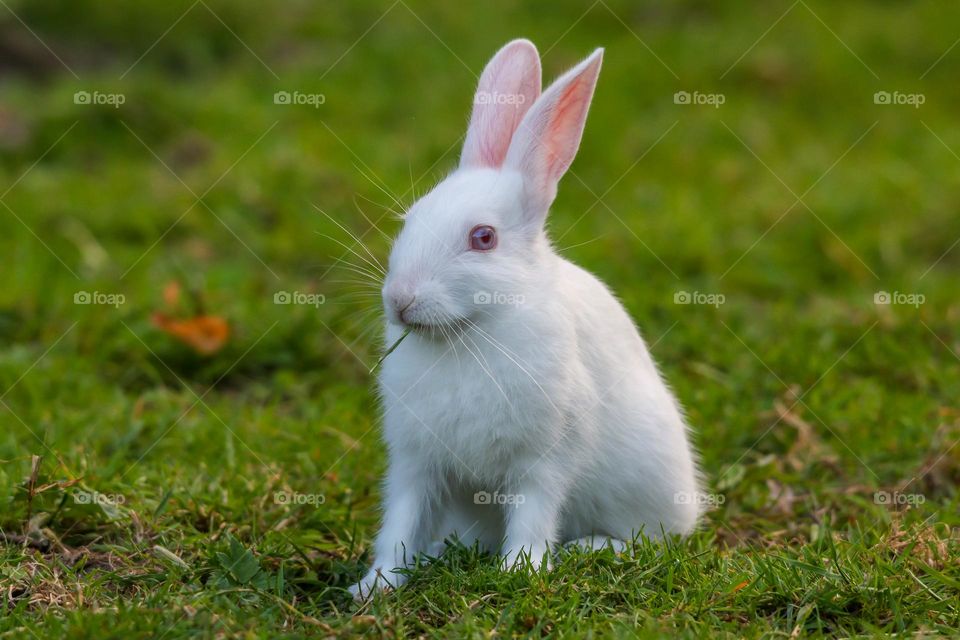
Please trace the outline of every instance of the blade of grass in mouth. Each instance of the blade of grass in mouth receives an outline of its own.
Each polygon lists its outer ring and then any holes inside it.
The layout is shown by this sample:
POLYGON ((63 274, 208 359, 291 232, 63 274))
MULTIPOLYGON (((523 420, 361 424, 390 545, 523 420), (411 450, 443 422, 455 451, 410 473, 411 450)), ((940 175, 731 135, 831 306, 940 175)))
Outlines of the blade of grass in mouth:
POLYGON ((371 375, 377 370, 383 362, 400 344, 411 332, 413 330, 408 328, 383 354, 376 363, 370 370, 371 375))

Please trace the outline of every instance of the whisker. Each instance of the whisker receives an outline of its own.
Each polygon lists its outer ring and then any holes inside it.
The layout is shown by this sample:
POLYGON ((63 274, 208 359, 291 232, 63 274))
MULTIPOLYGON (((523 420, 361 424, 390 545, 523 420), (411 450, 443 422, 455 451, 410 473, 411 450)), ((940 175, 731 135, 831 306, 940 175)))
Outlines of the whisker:
POLYGON ((351 342, 350 347, 352 348, 361 343, 366 344, 365 337, 380 323, 372 323, 370 314, 373 310, 368 309, 367 312, 349 316, 352 317, 358 317, 358 319, 350 324, 344 331, 345 334, 357 336, 351 342), (361 328, 359 334, 355 333, 358 328, 361 328))
MULTIPOLYGON (((453 352, 454 356, 457 361, 458 372, 462 370, 462 364, 459 358, 459 355, 451 337, 448 333, 447 329, 441 323, 439 326, 444 337, 450 348, 453 352)), ((453 334, 452 330, 450 333, 453 334)))
POLYGON ((366 342, 368 337, 373 333, 379 331, 382 327, 382 323, 378 322, 369 322, 367 327, 359 334, 357 340, 366 342))
POLYGON ((343 268, 354 273, 356 275, 367 277, 372 282, 379 283, 383 282, 381 274, 374 272, 365 266, 352 263, 345 260, 338 265, 333 265, 327 270, 329 271, 338 268, 343 268))
POLYGON ((378 264, 372 262, 341 241, 331 236, 316 231, 317 234, 330 240, 336 243, 367 264, 379 274, 385 276, 386 274, 385 270, 378 264))
POLYGON ((463 319, 469 326, 477 331, 477 334, 502 353, 527 375, 531 380, 543 394, 545 398, 558 414, 562 416, 563 412, 555 405, 547 392, 530 372, 505 350, 505 348, 500 346, 497 341, 490 336, 475 323, 467 319, 463 319))
POLYGON ((348 314, 343 318, 344 322, 349 322, 351 327, 363 326, 364 328, 360 335, 367 333, 372 326, 380 326, 379 318, 379 314, 372 314, 373 309, 367 309, 362 312, 356 312, 348 314))
POLYGON ((605 233, 592 239, 579 243, 568 246, 557 250, 558 253, 562 253, 571 249, 589 244, 601 239, 609 235, 605 233))
POLYGON ((392 213, 395 215, 401 215, 403 214, 390 206, 372 199, 360 193, 354 193, 354 202, 359 208, 359 204, 356 202, 356 198, 359 198, 371 204, 384 210, 392 213))
POLYGON ((376 291, 380 291, 379 283, 371 282, 367 280, 346 279, 327 280, 330 284, 341 284, 355 286, 364 289, 368 289, 376 291))
POLYGON ((386 189, 385 185, 381 186, 378 181, 375 180, 366 174, 360 167, 355 164, 354 167, 360 175, 366 179, 396 204, 401 210, 406 208, 400 200, 386 189))
MULTIPOLYGON (((458 336, 461 343, 470 355, 472 355, 480 367, 495 385, 503 397, 505 401, 510 408, 514 415, 516 415, 516 409, 503 389, 486 365, 480 359, 469 347, 463 339, 465 337, 470 338, 461 332, 458 336)), ((479 346, 471 340, 479 353, 480 351, 479 346)))
POLYGON ((403 213, 397 211, 390 207, 385 206, 370 199, 365 197, 362 194, 356 193, 353 201, 358 211, 370 225, 374 229, 389 242, 394 241, 391 237, 383 231, 373 222, 368 217, 360 206, 356 199, 358 197, 363 199, 390 212, 395 216, 403 216, 403 213))
POLYGON ((375 263, 379 266, 381 271, 385 271, 383 266, 376 257, 362 241, 361 237, 359 237, 337 221, 318 206, 314 204, 313 206, 354 240, 356 244, 359 244, 375 263))
POLYGON ((353 274, 362 278, 364 283, 373 286, 382 286, 382 280, 379 275, 374 273, 363 267, 350 263, 344 262, 343 265, 336 265, 327 271, 341 267, 353 274))

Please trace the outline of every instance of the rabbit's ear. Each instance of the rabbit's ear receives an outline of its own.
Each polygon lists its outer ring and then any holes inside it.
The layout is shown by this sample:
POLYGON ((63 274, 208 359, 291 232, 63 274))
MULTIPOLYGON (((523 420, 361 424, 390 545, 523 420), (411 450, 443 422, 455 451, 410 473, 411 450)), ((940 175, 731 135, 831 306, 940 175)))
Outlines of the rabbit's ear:
POLYGON ((498 168, 503 164, 511 139, 521 120, 540 95, 541 87, 541 67, 537 48, 527 39, 517 39, 509 43, 496 53, 482 73, 474 100, 473 110, 461 157, 460 166, 466 168, 498 168))
POLYGON ((603 51, 602 47, 555 81, 538 100, 522 121, 509 148, 504 167, 519 171, 523 177, 529 212, 538 216, 544 215, 555 197, 559 179, 563 176, 576 155, 601 66, 603 51))

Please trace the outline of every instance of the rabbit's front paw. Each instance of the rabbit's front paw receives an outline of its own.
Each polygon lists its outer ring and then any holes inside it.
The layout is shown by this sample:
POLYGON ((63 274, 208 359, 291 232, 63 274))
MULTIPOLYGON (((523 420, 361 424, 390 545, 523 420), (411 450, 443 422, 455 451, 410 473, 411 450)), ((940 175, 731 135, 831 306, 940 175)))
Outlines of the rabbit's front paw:
POLYGON ((372 568, 359 582, 348 588, 355 601, 359 602, 363 602, 370 599, 374 593, 382 591, 388 591, 397 588, 406 582, 406 577, 400 574, 392 573, 386 573, 380 568, 372 568))
MULTIPOLYGON (((501 565, 504 570, 512 571, 539 570, 543 563, 547 549, 545 545, 533 545, 532 547, 526 546, 511 549, 505 553, 501 560, 501 565)), ((549 559, 547 563, 549 568, 549 559)))

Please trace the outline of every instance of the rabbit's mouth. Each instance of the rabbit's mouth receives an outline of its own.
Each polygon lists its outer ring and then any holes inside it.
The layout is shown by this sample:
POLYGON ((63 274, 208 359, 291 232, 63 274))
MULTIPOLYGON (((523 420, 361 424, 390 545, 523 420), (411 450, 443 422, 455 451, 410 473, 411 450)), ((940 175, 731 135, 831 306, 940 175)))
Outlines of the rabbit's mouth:
POLYGON ((451 338, 459 334, 466 326, 466 320, 461 318, 454 318, 440 322, 429 323, 419 322, 405 322, 404 325, 419 335, 433 339, 451 338))

